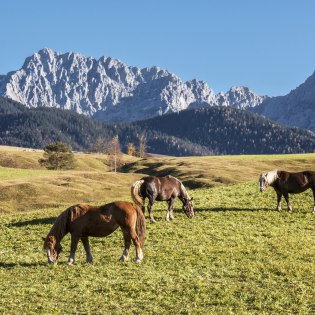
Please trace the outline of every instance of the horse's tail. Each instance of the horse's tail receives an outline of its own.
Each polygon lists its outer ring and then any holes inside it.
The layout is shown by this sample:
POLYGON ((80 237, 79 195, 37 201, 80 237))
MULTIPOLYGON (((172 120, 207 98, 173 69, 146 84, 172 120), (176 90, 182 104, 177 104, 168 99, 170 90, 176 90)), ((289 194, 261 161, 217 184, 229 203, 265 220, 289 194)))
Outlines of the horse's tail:
POLYGON ((146 231, 146 223, 144 215, 141 208, 136 204, 134 206, 136 210, 137 214, 136 225, 136 232, 139 238, 141 248, 143 248, 144 244, 145 235, 146 231))
POLYGON ((144 182, 145 181, 141 179, 133 183, 131 187, 131 196, 135 204, 141 207, 142 208, 144 204, 144 200, 141 196, 140 192, 141 186, 144 182))

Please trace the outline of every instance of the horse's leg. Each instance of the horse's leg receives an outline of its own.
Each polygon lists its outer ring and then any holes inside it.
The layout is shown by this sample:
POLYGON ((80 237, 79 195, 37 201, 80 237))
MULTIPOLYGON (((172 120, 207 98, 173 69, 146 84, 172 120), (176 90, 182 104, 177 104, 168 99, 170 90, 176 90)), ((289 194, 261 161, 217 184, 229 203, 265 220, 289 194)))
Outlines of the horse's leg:
POLYGON ((149 216, 151 223, 155 223, 156 221, 153 216, 152 212, 152 208, 154 201, 154 200, 153 196, 151 196, 149 197, 148 210, 149 216))
POLYGON ((290 202, 288 193, 285 193, 283 194, 287 204, 288 210, 290 212, 292 212, 292 209, 291 202, 290 202))
POLYGON ((68 264, 71 265, 73 264, 75 256, 75 254, 77 247, 79 239, 79 236, 77 235, 71 234, 71 246, 70 255, 68 260, 68 264))
POLYGON ((130 232, 131 238, 136 249, 136 256, 135 261, 136 263, 140 263, 143 258, 144 257, 143 252, 141 247, 139 238, 136 232, 134 227, 133 226, 130 230, 130 232))
POLYGON ((92 263, 93 261, 93 257, 91 253, 89 242, 89 241, 88 237, 81 237, 81 240, 84 246, 84 247, 86 254, 86 262, 88 263, 92 263))
POLYGON ((123 251, 122 255, 119 260, 122 261, 127 261, 128 259, 130 246, 131 244, 131 238, 130 231, 127 229, 123 229, 122 227, 122 230, 124 238, 125 247, 123 251))
POLYGON ((171 199, 167 201, 168 205, 168 208, 166 216, 166 221, 169 221, 174 219, 173 210, 173 204, 175 200, 173 197, 172 199, 171 199))
POLYGON ((314 200, 313 212, 311 213, 315 214, 315 187, 312 188, 314 200))
POLYGON ((277 192, 277 204, 276 211, 280 211, 281 209, 281 205, 282 193, 277 191, 276 194, 277 192))

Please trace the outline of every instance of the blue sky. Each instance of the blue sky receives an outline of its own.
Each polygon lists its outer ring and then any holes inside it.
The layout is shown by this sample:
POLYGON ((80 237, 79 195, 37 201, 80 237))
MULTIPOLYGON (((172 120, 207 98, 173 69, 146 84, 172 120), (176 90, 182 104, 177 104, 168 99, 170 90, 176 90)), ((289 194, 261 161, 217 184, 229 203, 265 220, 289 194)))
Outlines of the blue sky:
POLYGON ((104 55, 119 59, 128 65, 140 67, 159 66, 176 74, 183 80, 197 79, 206 81, 215 92, 226 91, 232 86, 247 86, 257 94, 274 96, 286 94, 304 81, 315 71, 315 0, 263 0, 216 0, 92 0, 86 1, 80 0, 5 0, 0 2, 0 75, 21 67, 26 57, 45 47, 61 52, 73 51, 97 58, 104 55))

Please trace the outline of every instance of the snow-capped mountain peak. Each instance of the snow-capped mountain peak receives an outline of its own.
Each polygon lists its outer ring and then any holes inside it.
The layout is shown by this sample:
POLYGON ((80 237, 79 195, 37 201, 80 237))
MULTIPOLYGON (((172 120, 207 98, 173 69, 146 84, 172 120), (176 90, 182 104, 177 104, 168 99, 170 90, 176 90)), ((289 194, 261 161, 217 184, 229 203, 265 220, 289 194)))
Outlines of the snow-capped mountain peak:
POLYGON ((102 56, 98 60, 91 57, 86 57, 79 53, 69 52, 62 54, 48 48, 44 48, 26 59, 21 69, 11 72, 4 76, 0 76, 0 95, 17 101, 28 107, 53 107, 72 110, 98 119, 126 121, 139 120, 171 112, 176 112, 186 109, 191 106, 211 106, 218 105, 242 108, 252 107, 261 103, 266 97, 258 96, 245 87, 233 87, 228 92, 215 95, 213 90, 203 81, 192 80, 185 82, 175 75, 168 71, 155 66, 144 68, 130 67, 119 60, 110 57, 102 56))

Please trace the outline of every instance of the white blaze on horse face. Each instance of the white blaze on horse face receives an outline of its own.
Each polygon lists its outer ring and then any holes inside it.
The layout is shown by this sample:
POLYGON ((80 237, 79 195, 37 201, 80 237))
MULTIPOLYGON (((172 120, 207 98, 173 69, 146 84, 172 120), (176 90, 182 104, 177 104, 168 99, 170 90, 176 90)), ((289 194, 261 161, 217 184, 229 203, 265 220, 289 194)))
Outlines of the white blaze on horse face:
POLYGON ((51 250, 47 249, 47 253, 48 263, 53 263, 53 262, 50 257, 50 251, 51 250))

